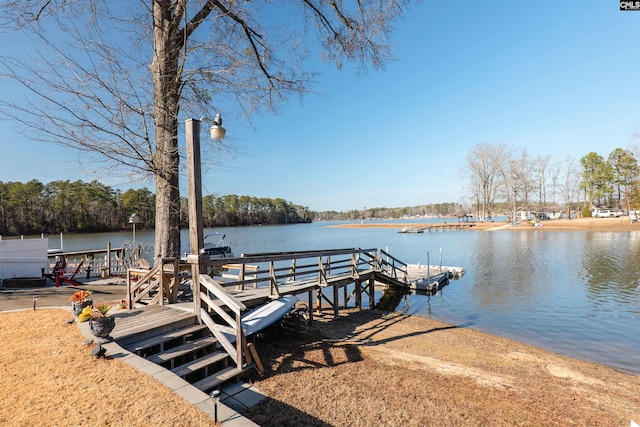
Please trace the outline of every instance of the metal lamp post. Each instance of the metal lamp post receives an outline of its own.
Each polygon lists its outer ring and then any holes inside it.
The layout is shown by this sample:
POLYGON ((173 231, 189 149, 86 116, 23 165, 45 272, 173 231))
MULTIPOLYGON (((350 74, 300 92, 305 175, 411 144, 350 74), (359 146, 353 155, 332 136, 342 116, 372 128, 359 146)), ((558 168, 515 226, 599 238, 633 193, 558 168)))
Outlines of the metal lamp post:
POLYGON ((129 224, 133 224, 133 238, 132 236, 133 242, 133 248, 135 248, 136 242, 136 226, 140 221, 140 220, 139 216, 135 213, 134 213, 130 216, 129 220, 129 224))

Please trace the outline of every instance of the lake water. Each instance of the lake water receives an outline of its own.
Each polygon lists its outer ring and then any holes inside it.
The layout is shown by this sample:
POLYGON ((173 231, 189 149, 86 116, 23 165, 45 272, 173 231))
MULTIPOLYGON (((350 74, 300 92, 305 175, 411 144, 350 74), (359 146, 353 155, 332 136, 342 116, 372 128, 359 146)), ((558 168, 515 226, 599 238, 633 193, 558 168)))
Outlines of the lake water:
MULTIPOLYGON (((560 232, 537 229, 533 231, 451 231, 416 234, 401 234, 395 229, 331 228, 336 223, 314 223, 297 225, 244 227, 209 230, 224 233, 235 254, 280 251, 350 248, 385 248, 394 256, 408 263, 426 263, 428 253, 432 264, 438 264, 441 250, 444 264, 464 267, 468 271, 462 279, 453 281, 436 296, 408 295, 406 301, 409 313, 508 337, 559 353, 604 364, 626 372, 640 375, 640 232, 560 232)), ((106 233, 86 235, 64 235, 64 250, 104 248, 109 240, 115 248, 133 237, 130 233, 106 233)), ((152 245, 153 232, 137 232, 135 240, 152 245)), ((58 237, 49 237, 50 248, 60 247, 58 237)), ((187 230, 182 234, 183 246, 188 244, 187 230)), ((402 303, 397 309, 404 309, 406 304, 402 303)))

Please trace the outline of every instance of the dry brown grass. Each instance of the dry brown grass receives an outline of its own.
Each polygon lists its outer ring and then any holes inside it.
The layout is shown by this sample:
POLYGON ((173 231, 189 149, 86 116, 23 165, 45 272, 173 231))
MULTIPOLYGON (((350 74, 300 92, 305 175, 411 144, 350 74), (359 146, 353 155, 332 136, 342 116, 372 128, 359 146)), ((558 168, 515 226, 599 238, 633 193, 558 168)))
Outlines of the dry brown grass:
POLYGON ((584 426, 628 426, 631 419, 640 420, 640 377, 620 373, 606 367, 561 356, 513 341, 464 328, 458 328, 428 319, 395 314, 384 315, 377 312, 353 312, 329 323, 318 322, 318 331, 306 337, 290 338, 262 343, 259 350, 274 373, 255 379, 258 388, 270 397, 258 406, 251 408, 243 414, 263 426, 584 426))
POLYGON ((92 347, 83 346, 84 337, 75 324, 66 324, 66 320, 72 317, 68 311, 57 309, 40 309, 0 314, 0 426, 210 426, 214 423, 209 417, 156 381, 119 360, 97 359, 91 355, 92 347))

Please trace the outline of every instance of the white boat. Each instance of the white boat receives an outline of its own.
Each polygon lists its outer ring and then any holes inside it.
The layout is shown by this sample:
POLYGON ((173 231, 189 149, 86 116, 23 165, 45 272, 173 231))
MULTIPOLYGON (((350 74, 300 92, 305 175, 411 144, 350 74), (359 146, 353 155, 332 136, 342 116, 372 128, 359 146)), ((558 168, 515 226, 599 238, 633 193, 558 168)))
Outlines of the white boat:
MULTIPOLYGON (((204 237, 204 248, 201 250, 202 254, 209 255, 210 259, 231 258, 236 258, 230 246, 224 242, 226 235, 217 232, 215 233, 209 234, 204 237)), ((188 249, 186 250, 182 249, 182 259, 186 260, 189 253, 188 249)))
POLYGON ((414 227, 404 227, 399 230, 398 229, 398 233, 422 233, 424 232, 423 229, 414 227))
MULTIPOLYGON (((266 328, 286 316, 295 306, 298 301, 297 297, 293 295, 286 295, 261 306, 249 312, 241 317, 242 325, 245 336, 250 336, 266 328)), ((235 343, 236 339, 235 334, 224 332, 225 336, 229 339, 230 342, 235 343)))
POLYGON ((210 256, 211 259, 226 258, 234 258, 235 256, 232 251, 230 246, 225 243, 223 239, 227 236, 216 232, 212 234, 206 235, 204 238, 204 244, 203 253, 210 256))

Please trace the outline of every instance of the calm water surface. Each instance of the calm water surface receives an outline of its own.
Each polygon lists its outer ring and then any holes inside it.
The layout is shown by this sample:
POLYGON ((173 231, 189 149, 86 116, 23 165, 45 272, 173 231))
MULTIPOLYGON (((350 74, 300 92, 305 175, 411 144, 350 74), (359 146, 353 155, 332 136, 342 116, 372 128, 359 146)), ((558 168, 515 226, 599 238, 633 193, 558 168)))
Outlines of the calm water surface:
MULTIPOLYGON (((316 223, 284 226, 264 226, 207 230, 225 233, 227 243, 231 244, 235 254, 277 251, 348 248, 387 248, 392 255, 408 263, 426 263, 428 253, 432 264, 438 264, 441 250, 444 265, 457 265, 466 268, 467 273, 462 279, 454 281, 436 296, 410 295, 406 298, 409 313, 508 337, 566 355, 602 363, 627 372, 640 374, 640 232, 553 232, 540 230, 530 231, 456 231, 416 234, 399 234, 396 229, 346 229, 328 227, 336 223, 316 223)), ((103 234, 64 236, 64 250, 103 248, 109 240, 115 248, 132 237, 130 233, 107 233, 103 234)), ((154 233, 138 232, 135 240, 151 244, 154 233)), ((50 248, 60 247, 58 237, 50 237, 50 248)), ((184 245, 188 244, 188 233, 184 231, 182 237, 184 245)))

